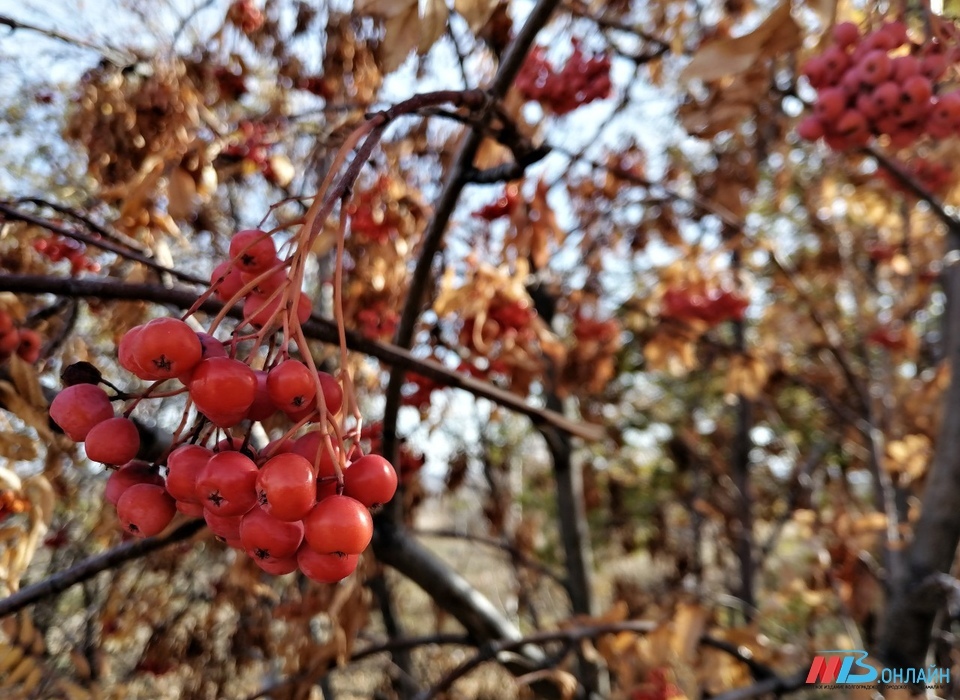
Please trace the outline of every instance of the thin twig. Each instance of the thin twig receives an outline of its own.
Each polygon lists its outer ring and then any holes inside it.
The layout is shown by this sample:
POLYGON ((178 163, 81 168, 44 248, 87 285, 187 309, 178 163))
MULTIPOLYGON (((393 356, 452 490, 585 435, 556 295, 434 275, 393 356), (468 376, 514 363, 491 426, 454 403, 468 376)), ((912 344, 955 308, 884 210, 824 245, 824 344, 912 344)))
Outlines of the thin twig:
POLYGON ((46 219, 25 212, 5 202, 0 201, 0 214, 7 220, 21 221, 50 231, 57 234, 118 255, 124 258, 135 261, 159 272, 169 274, 183 281, 198 284, 206 284, 210 281, 165 266, 135 250, 125 245, 119 245, 103 238, 88 235, 72 229, 66 228, 46 219))

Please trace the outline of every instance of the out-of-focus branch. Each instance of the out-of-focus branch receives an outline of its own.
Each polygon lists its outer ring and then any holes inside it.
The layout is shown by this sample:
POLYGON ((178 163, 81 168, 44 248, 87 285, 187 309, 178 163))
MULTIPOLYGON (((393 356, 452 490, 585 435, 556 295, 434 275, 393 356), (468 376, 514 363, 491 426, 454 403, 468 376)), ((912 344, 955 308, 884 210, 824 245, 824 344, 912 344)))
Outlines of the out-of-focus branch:
POLYGON ((91 42, 51 29, 45 28, 15 19, 5 15, 0 15, 0 25, 9 27, 11 31, 23 30, 31 31, 62 42, 68 44, 93 51, 109 59, 118 65, 125 65, 133 62, 134 57, 117 49, 100 46, 91 42))
POLYGON ((190 520, 164 535, 124 543, 104 553, 88 558, 73 566, 36 583, 23 588, 0 601, 0 617, 4 617, 24 608, 44 598, 56 596, 73 586, 89 579, 104 571, 118 567, 127 562, 141 557, 172 544, 186 540, 206 526, 203 520, 190 520))
POLYGON ((139 263, 156 271, 169 274, 183 281, 198 284, 207 284, 210 280, 205 280, 163 265, 125 244, 119 244, 107 238, 91 236, 70 228, 65 227, 40 217, 21 210, 5 202, 0 202, 0 217, 8 221, 19 221, 43 228, 57 234, 118 255, 122 257, 139 263))

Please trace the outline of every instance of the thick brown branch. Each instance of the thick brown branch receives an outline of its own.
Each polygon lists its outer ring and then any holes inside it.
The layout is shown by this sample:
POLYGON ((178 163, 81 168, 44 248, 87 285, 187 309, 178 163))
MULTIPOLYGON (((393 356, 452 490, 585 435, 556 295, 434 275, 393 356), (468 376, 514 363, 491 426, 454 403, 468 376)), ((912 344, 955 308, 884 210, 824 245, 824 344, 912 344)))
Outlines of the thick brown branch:
POLYGON ((184 523, 166 535, 143 539, 124 543, 104 553, 88 558, 69 568, 34 584, 21 589, 0 601, 0 617, 5 617, 44 598, 56 596, 71 587, 89 579, 104 571, 118 567, 127 562, 191 537, 205 526, 204 520, 192 520, 184 523))

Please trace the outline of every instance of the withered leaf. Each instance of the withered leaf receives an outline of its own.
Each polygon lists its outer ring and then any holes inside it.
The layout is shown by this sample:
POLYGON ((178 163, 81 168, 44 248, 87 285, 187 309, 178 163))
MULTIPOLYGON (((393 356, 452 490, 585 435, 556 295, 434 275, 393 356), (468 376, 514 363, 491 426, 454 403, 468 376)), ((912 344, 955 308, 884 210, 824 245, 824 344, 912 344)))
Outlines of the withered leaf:
POLYGON ((802 38, 800 28, 791 15, 791 5, 786 1, 776 8, 754 31, 739 37, 733 37, 707 43, 698 50, 691 61, 681 73, 681 80, 686 81, 693 79, 708 81, 743 72, 754 66, 758 61, 790 50, 799 46, 802 38))

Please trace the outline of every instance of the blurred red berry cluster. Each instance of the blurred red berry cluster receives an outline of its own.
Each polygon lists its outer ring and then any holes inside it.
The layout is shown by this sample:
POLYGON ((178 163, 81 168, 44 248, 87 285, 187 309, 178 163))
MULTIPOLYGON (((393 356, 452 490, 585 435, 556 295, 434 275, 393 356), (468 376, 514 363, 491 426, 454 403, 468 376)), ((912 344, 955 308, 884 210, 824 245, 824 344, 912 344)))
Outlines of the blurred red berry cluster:
POLYGON ((547 109, 558 115, 565 115, 585 104, 609 97, 613 88, 610 76, 611 58, 606 54, 588 56, 581 49, 580 42, 573 39, 573 53, 559 70, 546 58, 547 50, 544 46, 535 46, 528 56, 516 79, 516 87, 526 99, 539 102, 547 109))

